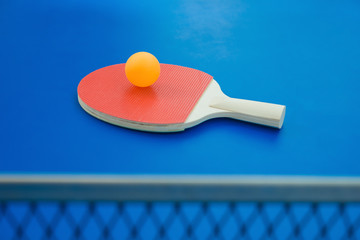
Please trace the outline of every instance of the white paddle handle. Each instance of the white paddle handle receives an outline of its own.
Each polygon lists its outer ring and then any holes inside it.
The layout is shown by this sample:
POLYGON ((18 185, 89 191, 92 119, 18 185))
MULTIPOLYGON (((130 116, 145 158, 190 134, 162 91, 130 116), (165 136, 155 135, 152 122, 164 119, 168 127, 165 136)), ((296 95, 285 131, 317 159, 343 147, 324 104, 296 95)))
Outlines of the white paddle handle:
POLYGON ((283 105, 274 104, 261 102, 231 98, 226 96, 220 98, 214 99, 210 106, 219 109, 227 111, 226 116, 237 119, 258 124, 279 128, 281 128, 284 120, 286 107, 283 105))

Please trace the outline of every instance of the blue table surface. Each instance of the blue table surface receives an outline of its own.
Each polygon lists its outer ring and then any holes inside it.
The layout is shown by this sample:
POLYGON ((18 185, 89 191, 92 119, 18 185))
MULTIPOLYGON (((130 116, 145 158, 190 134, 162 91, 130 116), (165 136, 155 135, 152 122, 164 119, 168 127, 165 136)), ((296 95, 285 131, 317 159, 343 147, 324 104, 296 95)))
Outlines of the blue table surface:
POLYGON ((358 123, 360 116, 360 1, 309 1, 247 1, 196 0, 192 1, 99 1, 79 0, 45 1, 6 0, 0 2, 0 173, 24 172, 63 173, 231 174, 330 175, 360 176, 360 129, 358 123), (166 134, 140 132, 111 125, 94 118, 82 110, 77 101, 77 85, 84 76, 101 67, 125 62, 130 55, 139 51, 149 51, 162 62, 195 68, 213 75, 226 94, 233 97, 283 104, 288 107, 283 128, 278 130, 229 119, 214 119, 180 133, 166 134))

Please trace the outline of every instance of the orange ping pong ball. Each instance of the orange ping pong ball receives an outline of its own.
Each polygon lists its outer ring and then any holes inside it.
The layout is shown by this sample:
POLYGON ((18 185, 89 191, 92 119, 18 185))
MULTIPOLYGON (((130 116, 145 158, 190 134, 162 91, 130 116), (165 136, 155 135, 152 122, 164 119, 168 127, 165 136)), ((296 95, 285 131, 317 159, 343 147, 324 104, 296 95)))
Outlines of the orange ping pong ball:
POLYGON ((160 74, 160 66, 159 62, 156 57, 149 53, 145 52, 138 52, 129 57, 125 65, 125 73, 128 80, 134 85, 140 87, 146 87, 150 86, 156 82, 160 74))

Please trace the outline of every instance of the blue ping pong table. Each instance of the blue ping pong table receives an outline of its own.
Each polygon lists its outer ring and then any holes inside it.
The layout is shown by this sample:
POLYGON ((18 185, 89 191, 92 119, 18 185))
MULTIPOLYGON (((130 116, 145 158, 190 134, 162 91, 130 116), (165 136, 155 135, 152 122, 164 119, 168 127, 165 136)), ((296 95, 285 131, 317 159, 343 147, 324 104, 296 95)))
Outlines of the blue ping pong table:
MULTIPOLYGON (((77 224, 81 219, 67 212, 67 202, 80 196, 74 190, 61 201, 54 203, 56 209, 48 220, 45 215, 54 207, 39 211, 37 201, 45 200, 54 201, 46 186, 59 189, 78 186, 78 176, 90 180, 90 190, 99 178, 88 175, 119 176, 107 184, 121 185, 130 176, 130 183, 151 181, 140 176, 168 176, 172 187, 185 186, 183 180, 174 180, 171 176, 189 176, 196 185, 190 192, 205 188, 202 176, 223 176, 218 180, 226 185, 251 186, 260 182, 264 185, 268 176, 272 191, 278 189, 287 200, 296 202, 296 198, 286 198, 292 192, 270 176, 279 176, 283 183, 289 175, 291 188, 322 186, 325 176, 327 190, 347 197, 314 197, 312 201, 301 193, 298 200, 312 202, 304 207, 314 213, 322 211, 314 201, 335 201, 334 212, 327 217, 315 214, 316 224, 320 228, 315 235, 301 235, 300 226, 302 220, 310 225, 314 218, 304 216, 297 220, 286 212, 290 207, 282 202, 280 216, 287 216, 295 236, 320 236, 332 238, 360 238, 358 205, 347 207, 346 202, 358 201, 357 197, 343 191, 355 191, 360 173, 359 152, 360 86, 360 5, 358 1, 247 1, 100 1, 18 1, 0 2, 0 168, 2 189, 0 217, 0 229, 16 229, 6 237, 22 238, 29 227, 21 227, 21 221, 31 227, 30 213, 37 212, 36 218, 48 239, 57 236, 48 226, 51 221, 61 224, 64 214, 73 227, 70 236, 83 237, 77 224), (232 97, 282 104, 288 106, 283 128, 279 130, 229 119, 213 119, 179 133, 169 134, 147 133, 114 126, 94 118, 81 109, 77 100, 77 86, 81 79, 92 71, 109 65, 126 62, 128 57, 137 51, 146 51, 155 55, 161 63, 169 63, 198 69, 214 76, 224 93, 232 97), (21 200, 19 196, 27 203, 23 206, 13 206, 11 200, 21 200), (340 224, 348 227, 335 233, 321 229, 335 229, 340 224), (16 185, 20 195, 6 195, 11 193, 16 185), (60 185, 50 181, 60 175, 60 185), (343 222, 332 220, 331 216, 340 216, 343 222), (70 178, 70 183, 63 180, 64 175, 70 178), (40 194, 33 186, 41 187, 40 194), (306 182, 307 178, 314 179, 312 183, 306 182), (24 206, 24 214, 18 212, 24 206)), ((262 200, 280 201, 271 194, 251 195, 247 200, 239 193, 225 209, 220 216, 236 215, 234 222, 241 222, 236 201, 255 201, 247 219, 249 225, 259 220, 250 214, 263 213, 262 200)), ((193 219, 202 219, 181 214, 176 200, 168 217, 169 226, 163 224, 159 213, 152 215, 152 223, 159 227, 156 236, 174 238, 163 229, 171 228, 180 217, 182 225, 189 226, 193 219)), ((206 201, 195 207, 204 210, 213 222, 211 236, 228 238, 219 221, 209 209, 206 199, 220 201, 207 192, 198 198, 185 197, 189 201, 206 201)), ((234 236, 253 238, 275 235, 281 239, 293 235, 276 233, 273 225, 263 231, 246 231, 246 224, 240 226, 234 236)), ((92 214, 98 199, 86 194, 92 202, 84 205, 102 228, 104 238, 117 235, 110 232, 109 218, 92 214)), ((123 215, 129 229, 136 225, 131 211, 123 215)), ((184 236, 197 238, 194 228, 184 229, 184 236)), ((128 233, 129 238, 146 238, 135 229, 128 233)), ((266 210, 261 219, 279 226, 283 221, 266 218, 266 210)), ((127 201, 104 193, 107 197, 101 200, 127 201)), ((129 193, 129 200, 144 200, 137 195, 129 193)), ((154 209, 154 205, 145 205, 143 209, 154 209)), ((217 183, 211 181, 215 190, 219 190, 217 183)), ((151 200, 167 200, 162 193, 160 198, 151 200)), ((201 220, 193 220, 201 226, 201 220)), ((147 226, 145 220, 139 225, 147 226)))

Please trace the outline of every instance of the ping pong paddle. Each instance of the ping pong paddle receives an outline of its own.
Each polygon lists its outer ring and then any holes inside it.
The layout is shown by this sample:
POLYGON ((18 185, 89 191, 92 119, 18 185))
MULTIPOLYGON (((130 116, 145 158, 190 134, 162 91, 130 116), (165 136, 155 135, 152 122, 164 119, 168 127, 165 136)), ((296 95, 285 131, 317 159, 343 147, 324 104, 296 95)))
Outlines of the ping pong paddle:
POLYGON ((222 92, 218 83, 208 74, 195 69, 169 64, 160 64, 161 72, 159 79, 150 87, 142 88, 132 85, 127 79, 125 73, 125 64, 116 64, 99 69, 84 77, 78 85, 78 99, 81 106, 88 113, 97 118, 109 123, 131 129, 155 132, 176 132, 192 127, 208 119, 220 117, 227 117, 277 128, 281 128, 284 120, 285 112, 285 106, 281 105, 245 100, 230 98, 222 92))

